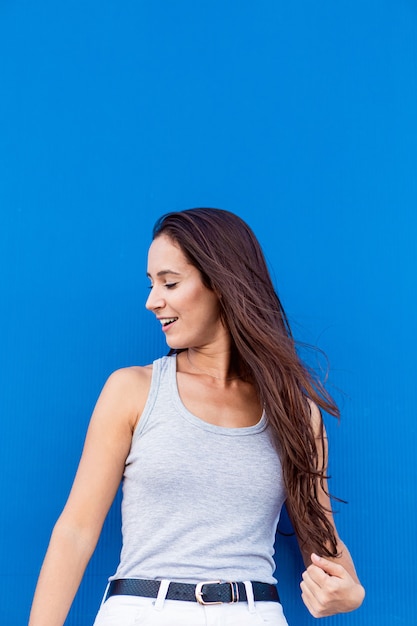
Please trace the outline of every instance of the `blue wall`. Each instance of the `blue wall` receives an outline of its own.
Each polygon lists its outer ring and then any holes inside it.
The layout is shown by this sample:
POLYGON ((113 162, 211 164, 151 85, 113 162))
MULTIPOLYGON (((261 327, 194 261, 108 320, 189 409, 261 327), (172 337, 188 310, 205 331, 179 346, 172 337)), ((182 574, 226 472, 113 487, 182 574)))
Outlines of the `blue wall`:
MULTIPOLYGON (((164 211, 198 205, 217 206, 236 211, 250 223, 262 242, 296 336, 325 349, 331 364, 329 384, 343 410, 340 426, 330 419, 332 491, 350 503, 338 506, 337 526, 350 548, 368 595, 360 612, 328 619, 327 624, 412 626, 417 607, 414 580, 416 557, 416 411, 415 407, 417 143, 417 6, 412 0, 296 1, 155 1, 23 2, 0 3, 0 280, 1 296, 0 407, 1 431, 0 624, 7 626, 25 626, 39 569, 53 525, 65 501, 77 464, 90 414, 105 378, 119 366, 147 363, 166 350, 158 327, 143 306, 147 294, 146 253, 153 221, 164 211)), ((118 500, 110 513, 98 547, 67 622, 68 626, 90 626, 107 578, 116 565, 120 541, 118 500)), ((281 594, 291 625, 313 624, 300 601, 298 587, 301 564, 293 538, 279 538, 277 547, 281 594)))

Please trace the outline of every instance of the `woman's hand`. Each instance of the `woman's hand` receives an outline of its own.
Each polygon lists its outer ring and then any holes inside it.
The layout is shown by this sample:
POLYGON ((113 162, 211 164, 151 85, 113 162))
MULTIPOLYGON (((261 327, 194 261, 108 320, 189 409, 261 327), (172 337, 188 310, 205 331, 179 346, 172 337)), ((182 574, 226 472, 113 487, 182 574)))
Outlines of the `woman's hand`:
POLYGON ((312 554, 311 563, 303 574, 300 586, 302 593, 303 602, 314 617, 318 618, 351 611, 357 608, 362 604, 365 593, 364 589, 360 583, 356 581, 342 565, 334 561, 312 554))

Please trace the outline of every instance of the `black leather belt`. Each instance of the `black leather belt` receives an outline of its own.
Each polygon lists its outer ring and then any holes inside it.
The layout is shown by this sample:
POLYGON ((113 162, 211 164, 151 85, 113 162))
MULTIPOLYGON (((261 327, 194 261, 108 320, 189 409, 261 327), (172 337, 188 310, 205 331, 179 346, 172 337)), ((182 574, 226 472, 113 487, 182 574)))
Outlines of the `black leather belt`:
MULTIPOLYGON (((165 599, 197 602, 203 605, 243 602, 247 601, 246 587, 243 582, 232 582, 207 581, 193 584, 170 582, 165 599)), ((115 595, 129 595, 156 598, 160 587, 160 581, 156 580, 130 579, 117 579, 110 582, 106 598, 115 595)), ((274 585, 258 582, 252 582, 254 601, 267 601, 280 602, 277 589, 274 585)))

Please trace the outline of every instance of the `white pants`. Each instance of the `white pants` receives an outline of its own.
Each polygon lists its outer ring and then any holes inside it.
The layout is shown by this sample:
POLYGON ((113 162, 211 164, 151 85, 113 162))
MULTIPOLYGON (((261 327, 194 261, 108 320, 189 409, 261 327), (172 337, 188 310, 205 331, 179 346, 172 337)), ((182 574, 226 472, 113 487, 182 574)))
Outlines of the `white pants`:
POLYGON ((163 581, 157 599, 134 596, 124 596, 120 595, 112 596, 101 605, 93 626, 266 626, 288 626, 282 610, 281 604, 276 602, 254 602, 251 587, 247 588, 248 602, 204 606, 194 602, 171 600, 164 599, 168 588, 168 581, 163 581))

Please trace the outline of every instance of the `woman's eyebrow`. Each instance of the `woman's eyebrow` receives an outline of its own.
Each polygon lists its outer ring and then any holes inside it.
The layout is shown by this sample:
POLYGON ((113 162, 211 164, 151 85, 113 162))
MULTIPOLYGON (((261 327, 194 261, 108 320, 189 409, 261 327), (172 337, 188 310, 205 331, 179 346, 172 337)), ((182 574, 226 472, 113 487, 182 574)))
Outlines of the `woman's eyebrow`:
MULTIPOLYGON (((173 275, 180 276, 180 273, 176 272, 172 270, 166 269, 168 270, 162 270, 158 272, 157 271, 157 276, 160 277, 170 274, 173 275)), ((151 276, 149 272, 147 272, 147 277, 150 278, 151 276)))

